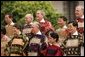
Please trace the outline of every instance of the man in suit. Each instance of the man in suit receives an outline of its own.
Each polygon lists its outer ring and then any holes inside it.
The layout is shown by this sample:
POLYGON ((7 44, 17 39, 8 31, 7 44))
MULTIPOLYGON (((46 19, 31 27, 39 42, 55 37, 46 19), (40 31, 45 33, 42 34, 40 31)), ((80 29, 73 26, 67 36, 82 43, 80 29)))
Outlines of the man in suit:
MULTIPOLYGON (((76 5, 75 12, 76 20, 78 23, 78 32, 81 33, 83 40, 83 45, 84 45, 84 7, 82 5, 78 5, 77 7, 76 5)), ((81 56, 84 56, 84 46, 82 46, 81 47, 81 56)))
POLYGON ((44 34, 51 29, 54 30, 53 25, 52 27, 51 21, 50 23, 47 19, 46 21, 44 17, 45 17, 45 14, 43 10, 37 10, 36 14, 36 18, 39 23, 39 27, 42 33, 44 33, 44 34))

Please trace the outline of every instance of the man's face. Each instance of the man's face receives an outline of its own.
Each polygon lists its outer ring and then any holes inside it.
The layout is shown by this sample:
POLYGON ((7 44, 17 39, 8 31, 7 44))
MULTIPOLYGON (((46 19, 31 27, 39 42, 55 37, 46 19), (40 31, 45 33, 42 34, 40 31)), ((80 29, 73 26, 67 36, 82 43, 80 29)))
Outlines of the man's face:
POLYGON ((78 16, 78 18, 82 16, 83 15, 83 11, 80 7, 76 7, 75 10, 75 14, 77 18, 78 16))
POLYGON ((25 18, 25 22, 28 23, 32 22, 32 20, 31 16, 26 16, 25 18))
POLYGON ((66 22, 61 18, 59 18, 57 22, 61 28, 64 24, 66 22))
POLYGON ((5 15, 5 21, 8 25, 10 23, 12 19, 8 17, 10 16, 9 15, 5 15))
POLYGON ((41 11, 37 11, 36 13, 36 17, 39 22, 43 17, 43 14, 42 16, 41 11))

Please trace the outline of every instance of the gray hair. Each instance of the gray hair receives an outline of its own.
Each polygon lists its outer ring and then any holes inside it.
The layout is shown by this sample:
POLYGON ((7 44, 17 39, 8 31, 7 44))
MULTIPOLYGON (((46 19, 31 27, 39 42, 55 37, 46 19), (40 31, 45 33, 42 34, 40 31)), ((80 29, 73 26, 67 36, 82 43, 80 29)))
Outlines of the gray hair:
POLYGON ((83 12, 84 14, 84 6, 80 5, 77 5, 76 8, 80 8, 83 12))
POLYGON ((30 16, 33 22, 33 18, 34 19, 32 14, 26 14, 25 17, 30 16))

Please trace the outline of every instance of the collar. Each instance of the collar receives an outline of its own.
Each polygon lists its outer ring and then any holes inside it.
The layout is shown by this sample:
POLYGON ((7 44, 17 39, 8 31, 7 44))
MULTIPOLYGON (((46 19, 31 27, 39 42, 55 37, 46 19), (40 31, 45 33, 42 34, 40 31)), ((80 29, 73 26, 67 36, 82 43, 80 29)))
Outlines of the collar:
POLYGON ((19 32, 19 36, 21 34, 20 30, 19 32))
POLYGON ((78 35, 78 31, 77 31, 72 34, 74 35, 78 35))
POLYGON ((6 27, 10 26, 8 25, 12 25, 12 26, 16 23, 11 22, 11 24, 7 24, 6 27))
POLYGON ((14 25, 14 23, 12 21, 10 25, 14 25))
POLYGON ((59 47, 60 47, 59 43, 55 43, 57 44, 53 44, 55 45, 59 47))
POLYGON ((62 27, 66 29, 68 27, 65 25, 62 27))
POLYGON ((59 43, 54 44, 50 43, 48 44, 51 45, 52 47, 52 45, 60 47, 59 43))
POLYGON ((44 17, 40 22, 46 23, 45 22, 44 17))
POLYGON ((32 22, 29 24, 34 24, 32 22))
POLYGON ((39 31, 35 34, 42 35, 40 31, 39 31))
POLYGON ((84 15, 83 14, 80 18, 84 19, 84 15))

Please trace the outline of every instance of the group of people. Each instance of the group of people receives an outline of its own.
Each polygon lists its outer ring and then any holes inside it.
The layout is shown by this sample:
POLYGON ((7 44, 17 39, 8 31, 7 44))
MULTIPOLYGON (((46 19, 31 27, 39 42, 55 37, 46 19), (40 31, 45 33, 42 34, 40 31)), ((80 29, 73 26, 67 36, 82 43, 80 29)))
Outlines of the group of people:
POLYGON ((6 26, 1 28, 1 56, 79 56, 83 55, 84 51, 84 7, 79 5, 77 7, 76 5, 75 12, 75 16, 78 18, 73 20, 75 21, 68 21, 66 17, 64 16, 60 16, 57 20, 58 26, 59 24, 59 29, 54 29, 53 24, 52 26, 51 22, 44 18, 45 16, 45 15, 44 11, 40 10, 37 10, 36 15, 36 17, 37 21, 35 22, 33 21, 34 19, 33 15, 29 13, 25 15, 25 23, 22 27, 12 21, 13 20, 13 16, 9 14, 7 14, 5 15, 5 19, 4 19, 7 25, 6 26))

